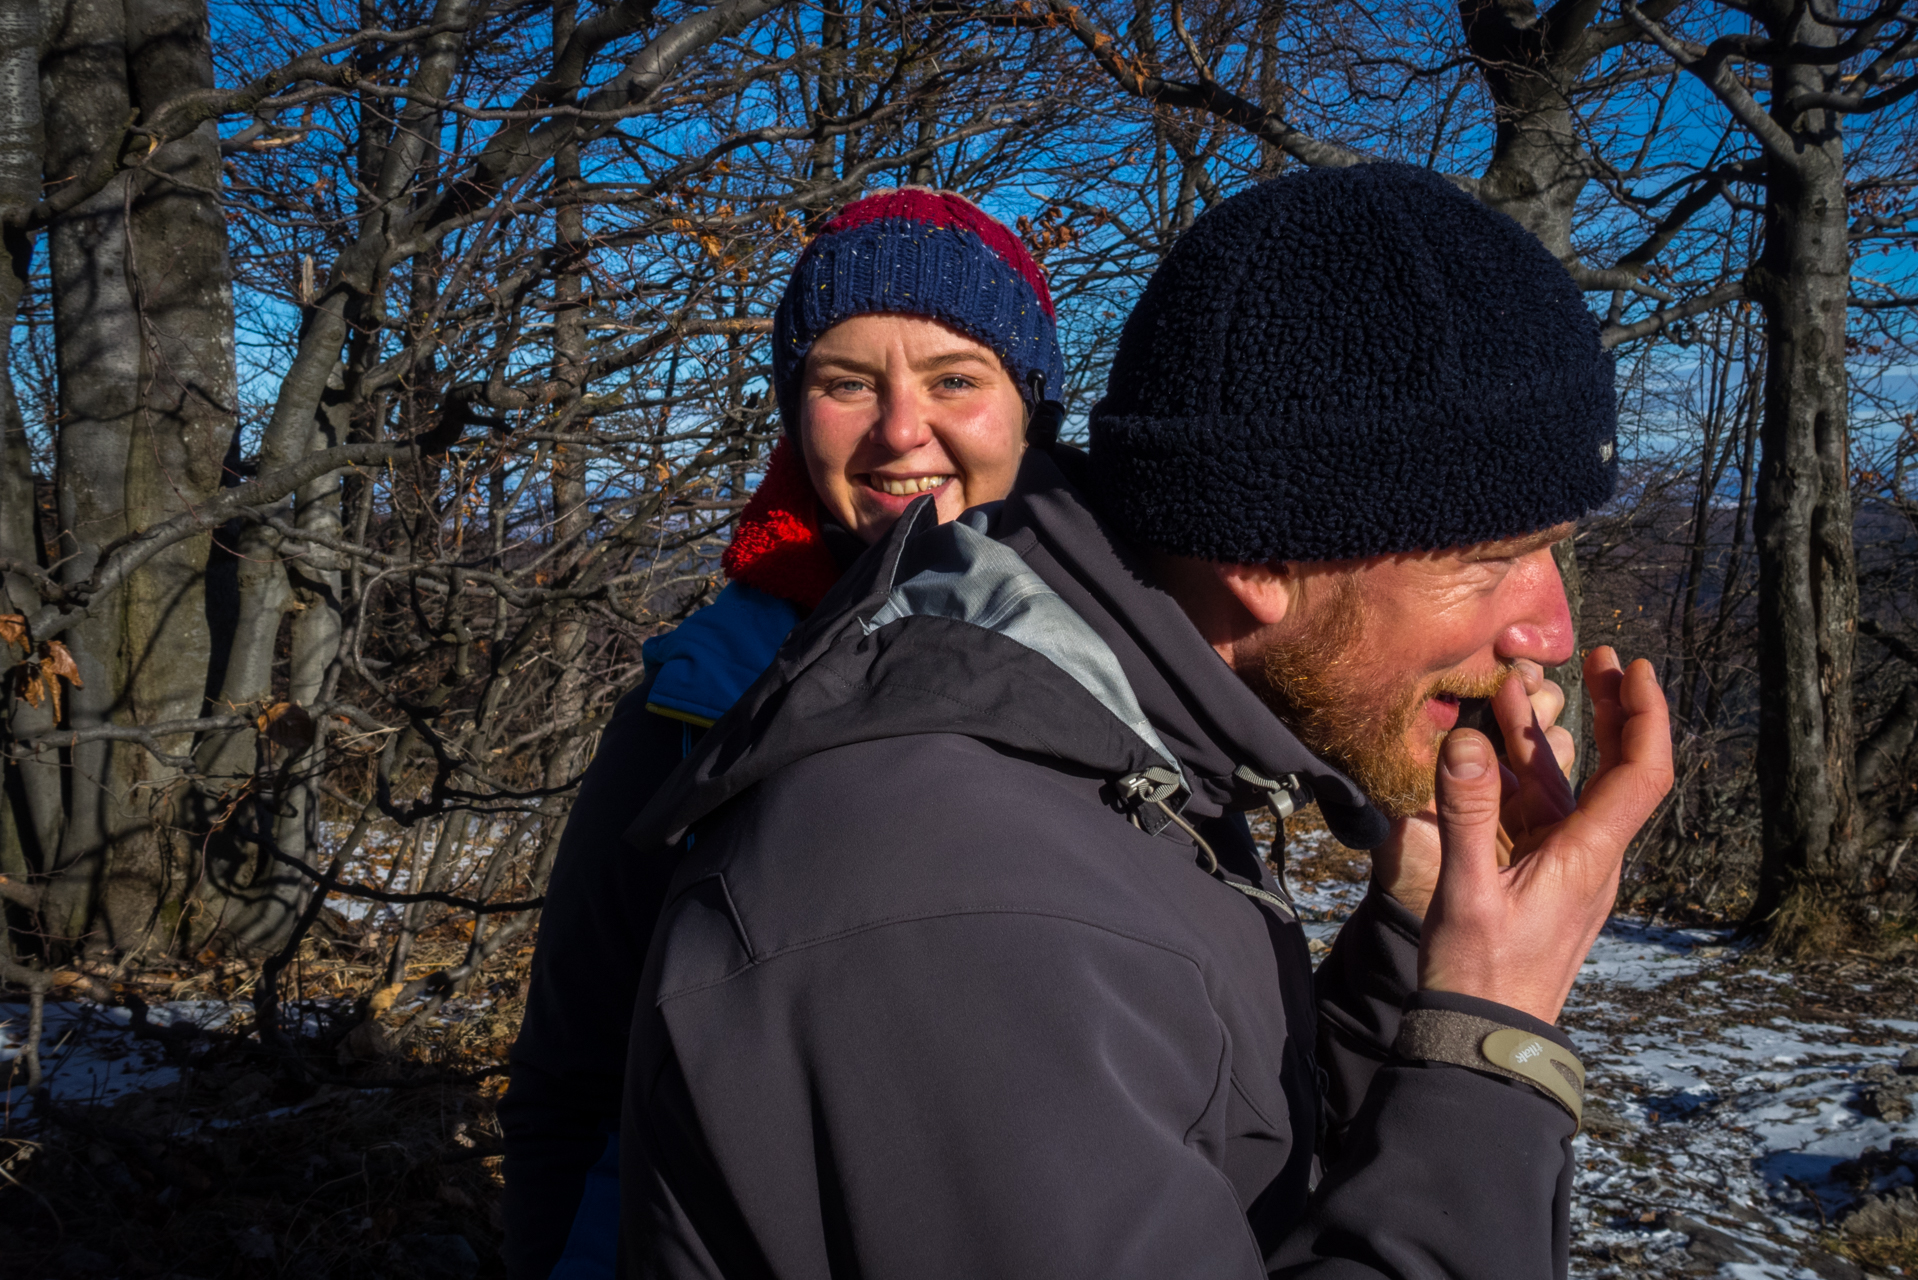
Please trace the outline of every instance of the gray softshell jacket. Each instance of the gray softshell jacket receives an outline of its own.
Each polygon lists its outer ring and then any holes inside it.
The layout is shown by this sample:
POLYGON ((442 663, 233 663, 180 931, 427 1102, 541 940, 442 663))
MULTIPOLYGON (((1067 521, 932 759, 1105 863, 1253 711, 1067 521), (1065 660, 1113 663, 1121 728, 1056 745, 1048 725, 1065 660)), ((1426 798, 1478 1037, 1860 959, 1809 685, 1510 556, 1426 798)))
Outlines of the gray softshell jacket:
POLYGON ((790 638, 772 669, 707 736, 629 833, 637 856, 680 858, 640 984, 628 1061, 622 1144, 622 1269, 628 1276, 821 1278, 1402 1276, 1543 1277, 1566 1274, 1572 1120, 1532 1088, 1461 1067, 1396 1061, 1389 1052, 1404 1007, 1449 1007, 1567 1042, 1544 1023, 1490 1002, 1414 991, 1417 921, 1376 890, 1348 923, 1314 981, 1303 934, 1242 816, 1279 786, 1314 796, 1347 843, 1376 845, 1386 826, 1348 780, 1309 754, 1228 669, 1070 483, 1076 454, 1031 452, 1009 500, 941 527, 921 501, 790 638), (1177 823, 1151 800, 1172 774, 1177 823))

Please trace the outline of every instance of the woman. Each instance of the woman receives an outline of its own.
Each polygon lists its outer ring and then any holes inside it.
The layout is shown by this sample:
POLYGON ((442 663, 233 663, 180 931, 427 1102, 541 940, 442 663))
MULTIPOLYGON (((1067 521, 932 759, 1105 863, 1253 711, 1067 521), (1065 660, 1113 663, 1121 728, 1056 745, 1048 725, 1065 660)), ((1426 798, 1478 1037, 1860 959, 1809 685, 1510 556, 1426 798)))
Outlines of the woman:
POLYGON ((617 1130, 632 1002, 671 869, 670 859, 639 859, 619 838, 674 766, 768 666, 786 635, 821 600, 845 568, 921 495, 932 494, 941 521, 1008 493, 1026 445, 1026 425, 1064 379, 1051 300, 1043 275, 1015 235, 969 202, 951 193, 902 189, 847 205, 808 245, 781 299, 774 322, 773 385, 787 433, 771 454, 764 480, 738 522, 723 564, 730 582, 714 603, 643 647, 647 679, 617 706, 573 808, 550 881, 522 1031, 511 1053, 513 1082, 499 1110, 506 1141, 506 1261, 513 1280, 574 1280, 613 1275, 617 1229, 617 1130))

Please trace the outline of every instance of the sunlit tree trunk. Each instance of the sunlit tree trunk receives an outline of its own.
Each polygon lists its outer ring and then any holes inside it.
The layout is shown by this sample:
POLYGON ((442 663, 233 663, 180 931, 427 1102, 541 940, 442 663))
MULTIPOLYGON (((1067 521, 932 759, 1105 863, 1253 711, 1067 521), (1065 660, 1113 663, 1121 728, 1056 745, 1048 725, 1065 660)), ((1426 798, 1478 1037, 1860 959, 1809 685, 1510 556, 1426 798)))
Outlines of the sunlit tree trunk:
MULTIPOLYGON (((1773 161, 1765 188, 1765 243, 1749 284, 1764 313, 1769 354, 1765 376, 1756 518, 1759 571, 1758 649, 1761 696, 1757 764, 1764 821, 1760 888, 1753 915, 1788 945, 1803 945, 1830 911, 1829 896, 1851 889, 1858 853, 1854 821, 1853 635, 1858 599, 1849 481, 1849 438, 1845 332, 1850 282, 1842 116, 1825 110, 1793 111, 1786 105, 1795 95, 1826 90, 1826 68, 1800 64, 1774 68, 1772 116, 1794 143, 1792 162, 1773 161)), ((1805 5, 1769 5, 1761 17, 1773 38, 1805 48, 1834 44, 1841 32, 1816 20, 1805 5)))

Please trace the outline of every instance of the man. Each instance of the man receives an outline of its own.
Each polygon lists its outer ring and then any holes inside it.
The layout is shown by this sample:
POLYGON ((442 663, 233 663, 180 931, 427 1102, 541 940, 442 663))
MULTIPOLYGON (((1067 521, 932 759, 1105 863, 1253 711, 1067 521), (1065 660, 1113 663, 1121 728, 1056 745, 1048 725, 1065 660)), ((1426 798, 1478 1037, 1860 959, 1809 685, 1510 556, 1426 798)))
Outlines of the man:
POLYGON ((1576 805, 1555 762, 1542 669, 1571 657, 1571 622, 1548 550, 1613 484, 1611 369, 1578 291, 1535 239, 1427 173, 1381 165, 1281 178, 1213 208, 1174 249, 1128 321, 1086 456, 1030 450, 1009 498, 942 526, 915 507, 853 568, 634 826, 642 851, 679 841, 678 864, 635 1005, 622 1147, 625 1269, 640 1276, 1541 1276, 1566 1272, 1571 1157, 1583 1072, 1553 1020, 1609 907, 1624 847, 1670 783, 1669 731, 1652 671, 1596 650, 1586 661, 1600 763, 1576 805), (1288 898, 1250 838, 1243 811, 1267 803, 1282 817, 1309 795, 1344 842, 1376 849, 1374 884, 1315 978, 1288 898), (1464 700, 1491 696, 1507 750, 1456 724, 1464 700))

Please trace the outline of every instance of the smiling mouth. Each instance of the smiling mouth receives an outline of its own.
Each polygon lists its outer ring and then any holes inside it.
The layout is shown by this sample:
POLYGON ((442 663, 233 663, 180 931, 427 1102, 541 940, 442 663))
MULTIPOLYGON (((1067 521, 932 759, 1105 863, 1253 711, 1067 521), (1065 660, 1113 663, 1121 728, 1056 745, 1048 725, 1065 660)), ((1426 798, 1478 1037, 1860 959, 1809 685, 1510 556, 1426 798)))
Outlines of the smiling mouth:
POLYGON ((952 475, 942 475, 900 478, 893 478, 870 474, 868 481, 871 487, 890 496, 912 496, 939 488, 953 479, 952 475))

